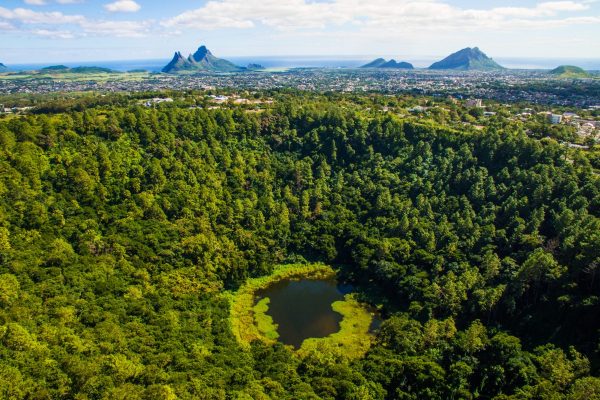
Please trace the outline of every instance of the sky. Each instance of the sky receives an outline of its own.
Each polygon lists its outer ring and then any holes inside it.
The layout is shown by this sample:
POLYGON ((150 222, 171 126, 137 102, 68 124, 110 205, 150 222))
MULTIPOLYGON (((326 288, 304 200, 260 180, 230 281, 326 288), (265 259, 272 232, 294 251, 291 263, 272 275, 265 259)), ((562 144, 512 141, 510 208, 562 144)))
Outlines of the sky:
POLYGON ((468 46, 478 46, 490 56, 501 57, 600 58, 600 0, 533 1, 459 0, 0 0, 0 63, 44 63, 80 61, 170 59, 176 50, 186 54, 193 52, 199 45, 205 44, 218 56, 358 56, 442 56, 468 46))

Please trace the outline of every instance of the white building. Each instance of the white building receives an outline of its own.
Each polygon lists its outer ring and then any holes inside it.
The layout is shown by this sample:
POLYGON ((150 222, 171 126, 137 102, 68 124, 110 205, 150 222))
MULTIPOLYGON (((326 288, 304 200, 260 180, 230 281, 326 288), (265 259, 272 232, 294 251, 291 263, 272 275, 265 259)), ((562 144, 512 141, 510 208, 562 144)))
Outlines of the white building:
POLYGON ((470 99, 472 100, 467 100, 466 105, 466 107, 475 107, 479 108, 483 107, 483 103, 481 99, 470 99))
POLYGON ((174 101, 172 98, 153 98, 153 99, 146 101, 145 105, 148 107, 150 107, 157 104, 165 103, 170 103, 174 101))
POLYGON ((563 116, 559 114, 550 114, 548 117, 549 120, 551 124, 559 124, 562 122, 563 116))

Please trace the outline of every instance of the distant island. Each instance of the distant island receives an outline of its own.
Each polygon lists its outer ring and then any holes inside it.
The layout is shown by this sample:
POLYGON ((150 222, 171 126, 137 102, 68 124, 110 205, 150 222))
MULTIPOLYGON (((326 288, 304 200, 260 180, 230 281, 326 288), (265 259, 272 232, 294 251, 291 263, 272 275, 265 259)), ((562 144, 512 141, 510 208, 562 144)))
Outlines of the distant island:
MULTIPOLYGON (((509 71, 511 70, 500 65, 477 47, 467 47, 452 54, 432 64, 428 67, 415 67, 412 63, 393 59, 379 58, 360 66, 344 66, 340 64, 339 69, 358 69, 414 70, 465 71, 509 71)), ((194 53, 186 57, 179 51, 175 52, 170 62, 159 70, 163 73, 171 74, 218 73, 241 73, 248 72, 257 74, 267 70, 263 65, 256 63, 250 63, 245 66, 238 65, 226 59, 216 57, 205 45, 201 45, 194 53)), ((14 75, 28 75, 35 77, 40 75, 89 74, 112 74, 139 73, 153 74, 159 69, 154 65, 147 69, 138 68, 121 72, 125 68, 114 67, 115 63, 108 64, 111 68, 91 66, 70 67, 60 64, 37 69, 21 70, 13 66, 10 70, 5 64, 0 63, 0 73, 14 75)), ((579 67, 571 65, 562 65, 552 70, 548 67, 537 67, 534 71, 544 76, 559 79, 575 79, 598 78, 598 73, 594 71, 588 72, 579 67)), ((286 67, 285 70, 294 70, 301 71, 303 67, 286 67)), ((325 66, 313 66, 312 69, 329 68, 325 66)), ((277 71, 272 68, 267 71, 273 73, 279 72, 279 66, 277 71)), ((270 61, 271 65, 277 65, 270 61)))
POLYGON ((50 66, 42 68, 41 71, 62 71, 69 70, 69 67, 62 65, 53 65, 55 66, 50 66))
POLYGON ((583 69, 579 67, 575 66, 568 65, 564 65, 556 68, 550 71, 549 73, 559 78, 590 78, 591 74, 587 72, 583 69))
MULTIPOLYGON (((480 71, 503 70, 504 68, 489 57, 477 47, 472 48, 466 48, 450 55, 442 60, 431 65, 428 69, 435 70, 447 70, 470 71, 480 71)), ((406 62, 398 62, 393 59, 389 61, 383 58, 377 58, 371 62, 360 67, 364 69, 371 69, 375 68, 380 69, 414 69, 413 64, 406 62)))
POLYGON ((493 59, 489 57, 477 47, 473 48, 466 48, 454 53, 442 60, 431 65, 428 69, 435 70, 453 70, 476 71, 482 71, 501 70, 505 68, 496 63, 493 59))
POLYGON ((211 53, 203 44, 193 55, 191 53, 186 59, 180 51, 176 52, 172 60, 162 70, 163 73, 196 72, 239 72, 247 69, 238 66, 227 60, 218 58, 211 53))
POLYGON ((56 65, 43 68, 39 71, 40 73, 57 74, 63 74, 67 73, 72 74, 85 74, 108 73, 117 73, 119 72, 108 68, 99 67, 91 66, 83 66, 71 68, 63 65, 56 65))
POLYGON ((246 68, 247 70, 252 71, 257 71, 264 70, 265 68, 265 67, 259 64, 254 63, 250 63, 246 68))
POLYGON ((366 68, 399 69, 414 69, 414 67, 411 63, 405 62, 397 62, 396 60, 392 59, 388 61, 383 58, 379 58, 371 62, 360 67, 361 68, 366 68))

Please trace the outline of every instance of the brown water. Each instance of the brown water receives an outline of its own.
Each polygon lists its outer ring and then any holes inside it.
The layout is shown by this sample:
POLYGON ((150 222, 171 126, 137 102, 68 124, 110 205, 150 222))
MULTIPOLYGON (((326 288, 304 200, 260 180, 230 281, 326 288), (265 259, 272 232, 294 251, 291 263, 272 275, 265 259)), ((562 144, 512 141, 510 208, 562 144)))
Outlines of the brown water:
POLYGON ((278 326, 279 340, 283 343, 299 348, 303 341, 308 338, 322 338, 339 331, 342 315, 332 310, 332 303, 344 299, 344 295, 350 292, 352 288, 347 285, 338 285, 335 280, 314 280, 305 279, 281 281, 272 285, 268 288, 257 293, 258 301, 266 296, 270 298, 269 308, 267 312, 278 326))

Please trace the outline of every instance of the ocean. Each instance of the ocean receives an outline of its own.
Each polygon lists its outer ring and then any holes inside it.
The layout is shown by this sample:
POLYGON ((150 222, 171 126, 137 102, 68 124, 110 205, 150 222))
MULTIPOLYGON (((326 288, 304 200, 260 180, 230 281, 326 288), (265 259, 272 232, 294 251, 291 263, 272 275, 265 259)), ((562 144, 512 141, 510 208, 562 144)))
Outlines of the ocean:
MULTIPOLYGON (((268 68, 353 68, 358 67, 379 57, 375 56, 359 56, 337 57, 307 56, 269 57, 265 56, 251 57, 235 57, 223 57, 240 66, 245 66, 251 63, 256 63, 268 68)), ((65 62, 25 64, 7 64, 10 71, 34 70, 53 65, 65 65, 69 67, 86 66, 94 66, 108 68, 119 71, 144 70, 152 72, 159 72, 171 59, 152 59, 147 60, 96 61, 76 62, 65 62)), ((575 65, 590 71, 600 71, 600 58, 592 59, 536 58, 511 58, 499 57, 494 60, 507 68, 516 69, 552 69, 561 65, 575 65)), ((439 57, 384 56, 385 59, 393 58, 397 60, 410 62, 417 68, 425 68, 441 58, 439 57)))

